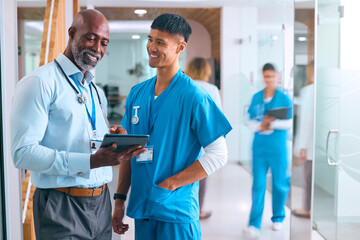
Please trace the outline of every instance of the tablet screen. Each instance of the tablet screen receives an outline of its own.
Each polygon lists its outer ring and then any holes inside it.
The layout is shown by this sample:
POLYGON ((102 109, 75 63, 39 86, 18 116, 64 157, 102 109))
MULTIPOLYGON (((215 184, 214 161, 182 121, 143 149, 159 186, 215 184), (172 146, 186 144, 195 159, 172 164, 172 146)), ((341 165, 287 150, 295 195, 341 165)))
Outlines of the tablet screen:
POLYGON ((107 147, 115 143, 117 144, 117 148, 113 151, 115 152, 120 151, 126 148, 136 145, 141 145, 142 147, 146 146, 147 143, 149 139, 149 135, 144 135, 130 134, 126 135, 118 134, 106 134, 101 145, 101 147, 107 147))

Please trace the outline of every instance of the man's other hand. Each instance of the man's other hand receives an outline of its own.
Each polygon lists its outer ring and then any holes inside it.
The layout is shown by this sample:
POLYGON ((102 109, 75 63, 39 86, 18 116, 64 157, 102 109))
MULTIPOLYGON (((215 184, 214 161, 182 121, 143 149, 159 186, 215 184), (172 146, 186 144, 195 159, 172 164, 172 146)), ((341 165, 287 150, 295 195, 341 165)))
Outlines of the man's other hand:
POLYGON ((114 212, 112 218, 112 224, 114 232, 118 234, 124 234, 129 229, 129 225, 123 223, 123 220, 125 212, 124 201, 120 199, 118 199, 115 201, 115 205, 114 212))
POLYGON ((121 126, 112 125, 111 127, 110 125, 110 130, 109 128, 111 134, 127 134, 127 131, 121 126))

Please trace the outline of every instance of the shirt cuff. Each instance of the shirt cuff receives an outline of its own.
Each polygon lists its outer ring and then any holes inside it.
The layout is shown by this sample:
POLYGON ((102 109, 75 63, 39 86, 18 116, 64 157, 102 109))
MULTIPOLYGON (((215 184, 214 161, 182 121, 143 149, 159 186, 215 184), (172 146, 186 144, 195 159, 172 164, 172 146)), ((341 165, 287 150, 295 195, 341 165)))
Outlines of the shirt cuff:
POLYGON ((270 126, 271 129, 285 130, 289 130, 292 126, 292 119, 280 120, 276 119, 278 120, 273 121, 270 126))
POLYGON ((249 127, 252 132, 258 132, 260 129, 261 122, 255 120, 251 120, 247 122, 248 127, 249 127))
POLYGON ((77 176, 89 179, 90 175, 90 154, 84 153, 69 153, 68 158, 68 168, 69 174, 70 176, 77 175, 77 176))
POLYGON ((201 165, 209 177, 209 175, 210 175, 222 167, 226 164, 228 157, 228 153, 225 138, 222 136, 210 144, 204 149, 205 153, 199 159, 199 161, 201 165))

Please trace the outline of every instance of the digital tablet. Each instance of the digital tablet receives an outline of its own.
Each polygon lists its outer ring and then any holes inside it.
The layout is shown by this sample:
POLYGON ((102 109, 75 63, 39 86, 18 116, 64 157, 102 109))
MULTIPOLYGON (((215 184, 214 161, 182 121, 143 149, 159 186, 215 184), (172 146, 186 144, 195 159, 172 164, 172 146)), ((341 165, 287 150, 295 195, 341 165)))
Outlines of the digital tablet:
POLYGON ((289 115, 289 108, 284 107, 282 108, 278 108, 272 109, 267 111, 266 114, 267 115, 271 117, 273 117, 277 119, 284 120, 289 118, 288 113, 289 115))
POLYGON ((118 134, 105 134, 104 138, 100 147, 107 147, 115 143, 117 144, 117 148, 113 151, 115 152, 120 151, 131 146, 137 145, 141 145, 142 147, 146 146, 147 143, 149 139, 149 135, 144 135, 130 134, 126 135, 118 134))

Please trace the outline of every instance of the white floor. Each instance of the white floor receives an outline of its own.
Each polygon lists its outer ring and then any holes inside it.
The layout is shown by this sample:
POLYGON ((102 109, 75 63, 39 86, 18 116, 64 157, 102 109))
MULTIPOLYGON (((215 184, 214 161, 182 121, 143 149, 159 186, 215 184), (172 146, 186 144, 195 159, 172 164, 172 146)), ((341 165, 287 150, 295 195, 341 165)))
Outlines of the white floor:
MULTIPOLYGON (((248 223, 248 219, 251 205, 251 187, 252 179, 249 173, 239 165, 235 164, 228 164, 221 170, 209 177, 208 184, 208 190, 205 201, 205 208, 212 211, 212 217, 201 222, 202 228, 202 240, 239 240, 244 239, 242 236, 242 229, 246 227, 248 223)), ((271 204, 271 194, 267 191, 263 221, 262 240, 286 240, 290 239, 290 226, 289 215, 290 211, 286 208, 286 218, 284 222, 284 226, 281 231, 275 232, 271 230, 272 223, 270 219, 272 215, 271 204)), ((132 219, 126 218, 125 221, 130 224, 130 229, 125 235, 121 236, 121 240, 134 240, 134 228, 132 219)), ((115 167, 114 172, 114 181, 109 184, 111 193, 116 189, 117 170, 115 167)), ((113 240, 120 239, 120 236, 114 233, 113 240)))

